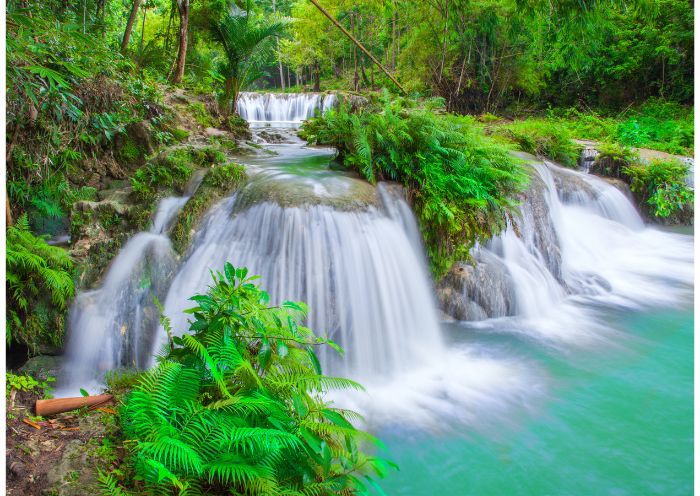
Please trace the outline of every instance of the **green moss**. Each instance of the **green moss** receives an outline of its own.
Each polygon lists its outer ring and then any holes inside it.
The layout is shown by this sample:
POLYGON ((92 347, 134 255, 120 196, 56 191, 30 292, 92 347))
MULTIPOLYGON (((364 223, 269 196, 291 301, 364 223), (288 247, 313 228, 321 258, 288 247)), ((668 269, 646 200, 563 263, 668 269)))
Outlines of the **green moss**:
POLYGON ((203 127, 216 127, 216 123, 213 117, 207 110, 205 106, 202 102, 192 102, 187 105, 187 109, 192 115, 197 123, 203 127))
POLYGON ((208 172, 199 188, 192 198, 187 202, 178 216, 171 232, 171 236, 175 250, 180 253, 184 253, 190 243, 193 230, 206 212, 210 209, 212 205, 223 197, 226 193, 239 186, 245 181, 246 176, 244 167, 234 162, 223 166, 214 167, 208 172))
POLYGON ((208 139, 211 145, 219 147, 224 150, 233 153, 240 151, 238 145, 235 140, 234 140, 225 136, 212 136, 208 139))
POLYGON ((117 153, 116 157, 119 162, 128 164, 136 162, 143 158, 145 155, 145 150, 138 145, 135 140, 127 135, 126 140, 122 146, 117 153))
POLYGON ((170 132, 176 141, 180 142, 184 141, 189 137, 190 133, 190 132, 184 129, 180 128, 173 128, 168 132, 170 132))

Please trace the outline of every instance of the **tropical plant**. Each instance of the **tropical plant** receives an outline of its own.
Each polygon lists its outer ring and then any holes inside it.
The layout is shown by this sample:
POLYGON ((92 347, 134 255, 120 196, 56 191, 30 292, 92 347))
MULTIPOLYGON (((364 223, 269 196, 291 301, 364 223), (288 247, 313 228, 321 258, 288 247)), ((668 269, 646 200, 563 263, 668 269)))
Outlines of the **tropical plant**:
POLYGON ((540 156, 543 156, 569 167, 575 166, 580 154, 580 147, 573 142, 571 132, 563 125, 553 120, 537 119, 527 119, 512 122, 496 128, 495 132, 503 135, 516 143, 523 151, 540 156))
POLYGON ((650 209, 653 215, 660 218, 667 218, 684 210, 692 207, 694 199, 694 190, 686 184, 689 172, 688 165, 676 160, 664 161, 657 161, 646 164, 634 164, 624 168, 624 172, 631 180, 631 188, 650 209))
POLYGON ((266 63, 270 61, 274 53, 276 39, 284 33, 288 23, 285 19, 274 17, 258 17, 252 9, 250 0, 244 9, 233 8, 233 12, 227 12, 220 21, 214 24, 213 29, 214 38, 221 44, 225 54, 225 61, 220 68, 219 73, 223 75, 224 91, 222 102, 222 112, 227 115, 235 112, 240 91, 262 75, 261 70, 266 63))
POLYGON ((6 234, 6 257, 8 306, 6 318, 6 336, 8 344, 18 342, 26 344, 33 351, 38 343, 47 341, 56 345, 62 343, 63 315, 69 300, 74 295, 73 272, 73 262, 65 249, 48 245, 43 237, 36 237, 30 230, 26 214, 17 219, 16 224, 8 228, 6 234))
POLYGON ((368 106, 351 113, 344 105, 304 124, 302 134, 308 141, 336 146, 345 166, 356 170, 369 181, 390 180, 401 182, 407 189, 419 220, 433 270, 436 275, 444 274, 456 260, 467 260, 474 242, 487 240, 505 226, 506 217, 516 202, 517 193, 526 186, 527 176, 507 148, 484 136, 482 128, 473 118, 450 115, 437 115, 432 111, 443 104, 439 99, 427 102, 423 107, 408 99, 391 100, 386 91, 378 107, 368 106))
MULTIPOLYGON (((245 268, 235 268, 227 262, 223 274, 217 271, 207 294, 192 296, 196 306, 186 311, 193 316, 188 334, 175 337, 166 321, 168 341, 155 367, 146 373, 126 401, 121 413, 125 434, 132 446, 138 494, 198 494, 223 493, 259 495, 292 494, 303 495, 366 494, 368 485, 378 487, 370 472, 383 476, 391 463, 363 452, 361 447, 378 440, 353 426, 352 422, 360 418, 357 413, 333 407, 323 396, 330 389, 361 389, 360 385, 350 380, 323 375, 314 348, 327 345, 341 351, 332 341, 314 336, 313 332, 301 324, 307 310, 303 304, 287 301, 278 306, 269 305, 269 295, 252 282, 258 277, 249 277, 245 268)), ((106 476, 102 478, 106 494, 126 494, 113 478, 106 476)))

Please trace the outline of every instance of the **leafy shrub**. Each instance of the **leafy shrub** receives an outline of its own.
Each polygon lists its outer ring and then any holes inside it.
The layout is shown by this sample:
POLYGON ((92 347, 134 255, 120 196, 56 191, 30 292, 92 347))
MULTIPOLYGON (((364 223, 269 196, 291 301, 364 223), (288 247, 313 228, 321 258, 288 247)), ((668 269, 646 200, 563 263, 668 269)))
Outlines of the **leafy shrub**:
POLYGON ((234 136, 240 139, 250 139, 252 135, 251 136, 250 128, 248 122, 237 114, 231 114, 226 118, 225 123, 225 128, 229 130, 234 136))
MULTIPOLYGON (((166 322, 169 342, 156 367, 145 373, 121 411, 125 435, 131 442, 138 494, 163 494, 178 490, 180 494, 340 494, 367 493, 367 487, 359 477, 364 475, 369 484, 376 485, 369 472, 383 476, 390 463, 361 452, 362 443, 377 442, 372 436, 355 428, 351 422, 359 416, 353 412, 332 407, 322 396, 329 389, 362 387, 352 381, 323 375, 313 347, 324 345, 340 350, 332 341, 315 337, 311 330, 300 325, 306 310, 302 303, 286 302, 279 306, 270 306, 268 294, 255 285, 245 270, 225 264, 224 274, 217 272, 207 294, 191 297, 196 306, 186 312, 193 316, 189 333, 175 338, 166 322)), ((108 494, 128 494, 112 477, 104 476, 101 483, 108 494)))
POLYGON ((215 127, 216 123, 214 119, 207 109, 203 102, 192 102, 187 105, 187 109, 192 115, 197 123, 201 126, 205 128, 211 127, 215 127))
POLYGON ((17 375, 6 371, 6 398, 9 398, 11 391, 14 390, 18 392, 32 392, 37 391, 40 396, 49 396, 52 390, 50 383, 55 382, 55 377, 48 377, 44 380, 40 381, 29 375, 17 375))
POLYGON ((335 146, 345 166, 356 170, 369 181, 392 180, 401 182, 407 189, 413 201, 433 271, 437 275, 444 274, 455 261, 467 259, 474 242, 488 239, 505 226, 505 216, 515 203, 516 194, 524 188, 528 177, 506 148, 487 138, 472 118, 434 114, 432 109, 441 102, 428 102, 426 107, 417 107, 415 102, 401 99, 391 102, 385 92, 381 107, 364 107, 351 114, 345 106, 327 112, 324 116, 308 120, 303 126, 301 136, 310 141, 335 146))
POLYGON ((152 200, 158 188, 182 190, 196 168, 211 164, 218 164, 224 162, 227 156, 217 147, 209 146, 200 148, 191 147, 179 148, 162 154, 143 167, 139 168, 131 179, 132 190, 139 198, 152 200))
POLYGON ((233 162, 225 165, 213 167, 206 176, 204 181, 206 185, 212 186, 218 188, 222 188, 227 189, 236 185, 245 177, 245 168, 239 164, 233 162))
POLYGON ((625 178, 624 168, 633 163, 637 163, 639 160, 638 154, 628 147, 615 143, 605 143, 599 147, 599 153, 596 157, 593 165, 590 171, 607 177, 620 178, 625 178))
POLYGON ((694 143, 694 131, 693 112, 676 103, 659 99, 650 99, 643 104, 630 112, 630 116, 620 122, 617 127, 616 138, 625 145, 649 148, 677 154, 692 154, 694 143))
POLYGON ((573 137, 569 130, 555 121, 542 119, 527 119, 513 122, 497 128, 496 132, 502 134, 518 144, 523 151, 540 156, 544 156, 561 164, 568 167, 575 166, 580 154, 580 147, 572 141, 573 137))
POLYGON ((18 219, 15 225, 8 227, 6 235, 6 267, 7 293, 6 336, 8 344, 12 342, 25 343, 33 352, 41 342, 60 346, 63 335, 63 315, 69 300, 74 295, 73 272, 73 263, 65 249, 48 245, 43 237, 34 236, 30 230, 26 215, 18 219))
POLYGON ((137 170, 130 180, 133 192, 140 198, 145 200, 153 198, 158 188, 172 188, 182 190, 189 179, 194 169, 191 163, 191 155, 189 151, 184 149, 180 149, 159 158, 137 170))
POLYGON ((673 215, 680 213, 683 209, 692 207, 694 199, 694 191, 686 183, 689 167, 679 161, 673 160, 669 161, 653 161, 647 165, 636 164, 625 168, 624 172, 631 178, 631 190, 640 197, 641 201, 645 202, 654 216, 661 218, 668 218, 673 215))

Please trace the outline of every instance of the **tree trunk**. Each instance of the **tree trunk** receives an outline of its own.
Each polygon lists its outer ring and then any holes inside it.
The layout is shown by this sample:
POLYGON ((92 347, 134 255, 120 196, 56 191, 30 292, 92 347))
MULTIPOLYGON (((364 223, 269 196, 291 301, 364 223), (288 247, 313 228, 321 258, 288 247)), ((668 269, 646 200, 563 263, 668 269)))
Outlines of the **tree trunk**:
POLYGON ((133 0, 131 12, 125 30, 123 38, 121 45, 121 52, 126 53, 129 43, 134 23, 137 15, 141 0, 133 0))
POLYGON ((185 64, 187 51, 188 35, 189 0, 177 0, 180 21, 180 25, 178 39, 179 44, 177 58, 176 69, 172 79, 172 83, 180 83, 184 74, 185 64))
POLYGON ((141 52, 143 52, 144 37, 145 31, 146 18, 147 10, 146 4, 144 4, 143 9, 142 26, 141 39, 140 37, 139 50, 141 52))
POLYGON ((320 92, 320 68, 318 63, 317 61, 314 65, 314 86, 313 91, 318 92, 320 92))

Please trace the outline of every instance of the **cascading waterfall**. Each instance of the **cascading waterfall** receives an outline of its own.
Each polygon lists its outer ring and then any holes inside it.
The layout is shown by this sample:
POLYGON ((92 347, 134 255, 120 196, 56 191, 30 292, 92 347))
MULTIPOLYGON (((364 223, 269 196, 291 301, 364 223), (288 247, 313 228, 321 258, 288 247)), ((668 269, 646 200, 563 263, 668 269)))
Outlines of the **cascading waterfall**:
POLYGON ((270 202, 258 203, 239 211, 233 197, 217 209, 198 238, 188 259, 175 278, 165 304, 167 313, 176 329, 186 329, 184 309, 191 305, 186 298, 205 289, 210 282, 209 268, 220 269, 226 261, 248 267, 251 273, 260 275, 273 303, 280 303, 287 299, 303 300, 310 306, 308 325, 318 333, 325 333, 347 350, 344 361, 323 353, 321 357, 325 369, 331 372, 364 380, 399 373, 424 362, 442 349, 437 317, 418 246, 413 245, 401 225, 375 207, 365 211, 339 211, 324 205, 285 207, 270 202))
POLYGON ((69 336, 63 374, 59 386, 59 393, 74 394, 79 388, 98 389, 105 372, 122 367, 144 368, 150 362, 154 337, 153 330, 158 325, 159 313, 153 302, 154 296, 163 300, 176 265, 176 259, 167 233, 176 216, 200 184, 204 171, 197 171, 188 185, 184 197, 169 197, 160 201, 149 230, 136 234, 126 243, 112 262, 102 284, 99 288, 78 294, 71 308, 69 318, 69 336))
MULTIPOLYGON (((367 385, 367 393, 332 393, 337 404, 362 411, 371 424, 400 423, 435 429, 455 420, 473 427, 490 426, 501 429, 513 422, 512 409, 534 411, 548 391, 548 379, 537 363, 468 341, 449 345, 441 330, 415 218, 398 185, 385 184, 375 188, 351 174, 329 169, 332 151, 308 147, 278 128, 284 140, 266 141, 274 154, 245 157, 250 180, 244 188, 215 206, 201 222, 185 260, 177 267, 166 235, 168 226, 187 198, 168 198, 159 205, 152 230, 133 237, 113 262, 101 288, 78 295, 71 313, 68 385, 82 388, 104 371, 129 364, 144 368, 166 338, 151 302, 154 294, 164 303, 175 332, 187 332, 188 297, 207 290, 210 269, 221 270, 225 262, 248 267, 250 274, 259 274, 272 302, 303 300, 311 307, 307 324, 320 335, 327 335, 347 349, 343 358, 331 352, 320 354, 325 372, 352 377, 367 385)), ((675 304, 692 290, 692 238, 647 228, 624 193, 601 179, 535 160, 530 191, 524 196, 520 216, 499 236, 473 251, 473 262, 458 265, 438 287, 443 311, 463 321, 478 321, 478 329, 503 329, 561 344, 579 344, 609 337, 608 327, 596 319, 595 305, 642 306, 675 304)), ((298 122, 333 105, 333 96, 316 94, 282 95, 243 93, 239 102, 239 113, 253 123, 263 122, 282 128, 289 122, 298 122)))
POLYGON ((324 112, 333 107, 335 103, 335 95, 331 94, 313 93, 282 94, 268 93, 242 92, 238 98, 237 109, 240 116, 252 124, 257 123, 300 123, 309 118, 314 116, 315 112, 324 112))
POLYGON ((448 276, 440 288, 443 309, 460 319, 474 321, 497 317, 515 317, 521 330, 538 337, 559 342, 582 344, 602 338, 609 329, 596 320, 589 307, 600 304, 637 308, 646 305, 672 305, 685 300, 692 290, 693 275, 692 238, 647 227, 624 193, 601 178, 562 168, 553 163, 535 163, 532 185, 523 202, 520 217, 501 234, 486 245, 475 249, 475 265, 465 264, 448 276), (476 283, 484 286, 475 292, 476 283), (492 279, 482 274, 496 274, 492 279))

